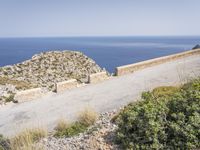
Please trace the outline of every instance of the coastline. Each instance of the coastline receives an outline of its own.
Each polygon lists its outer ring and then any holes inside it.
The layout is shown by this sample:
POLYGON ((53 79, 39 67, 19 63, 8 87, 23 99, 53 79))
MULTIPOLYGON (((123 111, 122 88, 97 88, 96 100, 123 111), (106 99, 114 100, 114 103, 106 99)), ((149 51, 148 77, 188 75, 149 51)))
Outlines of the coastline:
POLYGON ((4 66, 10 64, 15 64, 31 58, 35 54, 51 50, 63 50, 67 49, 75 51, 79 50, 97 62, 100 67, 104 68, 111 73, 113 73, 115 67, 138 62, 154 58, 182 52, 191 48, 199 42, 200 37, 189 37, 185 36, 171 37, 161 37, 157 36, 153 37, 145 36, 141 37, 133 36, 135 37, 130 36, 126 37, 122 36, 117 36, 113 37, 71 37, 40 38, 24 38, 4 39, 6 40, 0 39, 0 53, 0 66, 4 66))

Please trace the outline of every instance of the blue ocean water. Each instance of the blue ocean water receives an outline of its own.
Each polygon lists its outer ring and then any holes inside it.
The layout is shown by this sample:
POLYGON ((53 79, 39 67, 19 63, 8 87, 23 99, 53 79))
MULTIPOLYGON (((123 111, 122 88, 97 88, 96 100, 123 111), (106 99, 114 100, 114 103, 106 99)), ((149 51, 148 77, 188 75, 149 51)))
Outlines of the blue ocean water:
POLYGON ((44 51, 57 50, 76 50, 81 51, 85 54, 93 59, 102 67, 106 68, 110 72, 114 72, 115 67, 118 66, 137 62, 149 59, 167 55, 176 53, 191 49, 191 48, 200 43, 200 37, 189 37, 183 36, 181 37, 71 37, 49 38, 0 38, 0 66, 8 65, 18 63, 31 58, 33 54, 39 53, 44 51))

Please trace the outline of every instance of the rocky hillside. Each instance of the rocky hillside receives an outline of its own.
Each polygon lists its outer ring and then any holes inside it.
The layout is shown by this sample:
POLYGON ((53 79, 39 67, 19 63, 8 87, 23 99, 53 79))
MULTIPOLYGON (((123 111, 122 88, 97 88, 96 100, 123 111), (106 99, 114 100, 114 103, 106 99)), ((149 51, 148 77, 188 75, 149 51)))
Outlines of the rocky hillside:
POLYGON ((84 83, 88 81, 88 75, 102 71, 102 69, 91 59, 80 52, 74 51, 49 51, 51 52, 46 52, 39 54, 34 55, 31 59, 11 66, 7 66, 0 68, 0 95, 2 90, 6 87, 1 85, 11 85, 15 86, 17 90, 30 88, 35 87, 46 87, 52 91, 56 82, 65 81, 71 79, 77 79, 80 83, 84 83))

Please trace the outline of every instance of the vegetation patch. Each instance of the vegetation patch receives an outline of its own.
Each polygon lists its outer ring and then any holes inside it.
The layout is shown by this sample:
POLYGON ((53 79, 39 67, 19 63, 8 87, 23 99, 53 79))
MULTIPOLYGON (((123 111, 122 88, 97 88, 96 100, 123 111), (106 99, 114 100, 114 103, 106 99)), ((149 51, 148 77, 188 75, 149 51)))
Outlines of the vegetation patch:
POLYGON ((60 119, 58 122, 57 127, 56 125, 55 129, 57 132, 61 132, 68 128, 69 126, 70 128, 70 124, 64 119, 60 119))
POLYGON ((154 89, 153 88, 152 95, 158 98, 159 97, 169 97, 175 95, 173 94, 180 91, 180 87, 166 86, 160 86, 162 87, 158 87, 154 89))
POLYGON ((10 101, 15 102, 14 98, 14 94, 10 94, 9 96, 5 98, 5 102, 12 102, 10 101))
POLYGON ((97 114, 95 111, 89 108, 86 109, 82 112, 79 114, 78 121, 74 122, 75 123, 70 123, 70 124, 63 120, 61 120, 59 121, 57 127, 56 125, 55 131, 56 131, 54 135, 56 137, 69 137, 73 136, 78 135, 78 134, 83 132, 86 131, 89 126, 93 125, 96 120, 98 115, 97 114))
POLYGON ((96 112, 94 112, 96 111, 90 108, 86 108, 84 111, 80 112, 78 119, 80 123, 84 124, 85 126, 89 126, 95 123, 96 120, 98 116, 96 112))
POLYGON ((135 103, 129 104, 119 115, 116 121, 119 127, 117 131, 117 141, 126 149, 196 149, 200 148, 200 78, 195 80, 178 88, 176 87, 162 87, 154 89, 152 92, 146 92, 142 94, 142 100, 135 103))
POLYGON ((33 87, 36 87, 31 85, 29 85, 31 84, 24 81, 21 81, 10 79, 6 77, 0 77, 0 85, 3 85, 10 84, 15 86, 17 90, 25 89, 29 89, 33 87))
POLYGON ((53 135, 56 137, 69 137, 74 136, 85 131, 87 129, 87 125, 86 127, 85 125, 80 123, 81 122, 76 122, 71 124, 70 125, 70 126, 62 130, 57 130, 55 134, 53 135))
POLYGON ((8 139, 4 137, 2 137, 4 136, 0 134, 0 150, 10 150, 10 143, 9 139, 8 139))
POLYGON ((11 146, 11 150, 31 150, 33 149, 33 145, 35 141, 36 142, 43 138, 47 136, 47 131, 44 129, 40 128, 37 128, 33 129, 28 129, 20 133, 14 137, 15 138, 10 139, 11 146))

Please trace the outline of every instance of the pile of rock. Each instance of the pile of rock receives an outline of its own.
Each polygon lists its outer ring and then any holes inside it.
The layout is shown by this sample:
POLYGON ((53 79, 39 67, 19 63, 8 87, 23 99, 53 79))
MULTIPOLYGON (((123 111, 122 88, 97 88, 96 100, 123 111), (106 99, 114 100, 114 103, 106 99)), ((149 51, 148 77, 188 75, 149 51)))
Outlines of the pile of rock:
POLYGON ((198 43, 196 46, 191 49, 199 49, 200 47, 200 45, 198 43))
POLYGON ((117 111, 115 110, 113 111, 101 114, 98 121, 84 133, 80 134, 77 136, 72 137, 68 138, 56 138, 52 136, 49 137, 41 140, 36 146, 37 147, 42 147, 47 150, 96 150, 119 150, 120 146, 116 144, 115 143, 115 131, 117 127, 111 120, 114 115, 115 115, 117 111))
MULTIPOLYGON (((102 70, 93 60, 86 56, 82 53, 77 51, 52 51, 48 52, 44 52, 33 56, 32 59, 10 66, 1 67, 0 69, 0 81, 4 81, 2 79, 6 79, 6 86, 8 86, 15 85, 13 86, 20 85, 16 82, 23 82, 21 89, 27 89, 33 87, 46 87, 50 90, 54 90, 55 86, 55 83, 72 79, 77 79, 79 83, 84 83, 88 82, 88 79, 89 75, 94 73, 101 72, 102 70)), ((0 82, 0 85, 4 85, 5 87, 5 82, 3 83, 0 82)), ((0 94, 3 91, 5 90, 0 90, 0 94)), ((1 95, 0 95, 1 98, 3 96, 1 95)))

